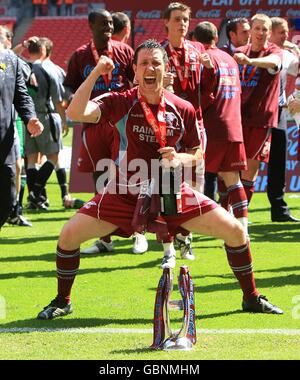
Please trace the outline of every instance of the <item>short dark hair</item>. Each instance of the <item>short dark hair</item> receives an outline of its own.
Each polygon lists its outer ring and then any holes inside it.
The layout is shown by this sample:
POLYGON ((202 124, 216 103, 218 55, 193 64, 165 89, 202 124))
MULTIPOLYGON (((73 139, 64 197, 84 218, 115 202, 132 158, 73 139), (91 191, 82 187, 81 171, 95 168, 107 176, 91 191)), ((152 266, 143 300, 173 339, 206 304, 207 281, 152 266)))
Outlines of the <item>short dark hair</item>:
POLYGON ((205 44, 211 44, 215 39, 218 35, 218 31, 216 27, 213 23, 206 21, 198 23, 194 30, 194 38, 198 41, 205 44))
POLYGON ((107 14, 110 15, 110 12, 105 9, 99 9, 97 10, 93 10, 93 11, 89 13, 88 18, 89 23, 93 23, 92 24, 95 22, 97 15, 106 16, 107 14))
POLYGON ((249 23, 248 19, 243 17, 239 17, 237 18, 230 19, 227 21, 226 28, 226 35, 228 40, 230 41, 230 32, 232 32, 236 33, 237 31, 237 26, 238 24, 242 24, 249 23))
POLYGON ((286 21, 284 18, 278 17, 271 17, 272 27, 272 31, 273 31, 279 26, 281 26, 285 24, 288 25, 287 19, 286 21))
POLYGON ((118 33, 122 31, 123 31, 124 28, 130 25, 130 20, 127 14, 126 14, 122 12, 115 12, 111 14, 113 15, 112 16, 114 29, 114 33, 118 33))
POLYGON ((175 10, 179 10, 183 12, 188 11, 189 15, 190 18, 191 14, 191 9, 189 6, 179 2, 173 2, 172 4, 171 2, 165 10, 163 16, 164 19, 169 20, 171 15, 171 12, 175 10))
POLYGON ((39 38, 37 41, 31 41, 33 40, 28 41, 28 50, 29 54, 36 54, 40 53, 41 48, 43 45, 42 46, 42 42, 39 38))
POLYGON ((168 56, 163 46, 156 40, 152 39, 149 39, 145 41, 136 48, 133 59, 133 63, 136 64, 137 64, 138 59, 138 55, 141 50, 146 49, 151 50, 155 49, 159 49, 162 52, 163 58, 164 63, 167 64, 168 60, 168 56))

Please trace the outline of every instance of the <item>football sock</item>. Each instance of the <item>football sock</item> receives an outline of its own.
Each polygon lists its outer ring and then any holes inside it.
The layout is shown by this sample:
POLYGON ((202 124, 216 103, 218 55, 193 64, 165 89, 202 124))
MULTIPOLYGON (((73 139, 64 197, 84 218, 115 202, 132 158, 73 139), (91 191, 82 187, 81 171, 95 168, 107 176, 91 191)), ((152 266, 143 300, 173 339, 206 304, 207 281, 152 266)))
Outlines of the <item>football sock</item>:
POLYGON ((56 170, 56 174, 58 182, 60 187, 61 193, 61 197, 62 199, 68 194, 67 189, 67 179, 66 172, 65 168, 60 168, 56 170))
POLYGON ((248 206, 249 205, 255 189, 255 181, 250 181, 242 179, 241 181, 243 185, 247 198, 248 202, 248 206))
POLYGON ((230 204, 232 208, 233 213, 236 218, 248 217, 248 202, 246 194, 243 186, 240 182, 234 185, 233 185, 228 188, 228 199, 230 204))
POLYGON ((226 210, 229 211, 229 202, 227 188, 222 178, 218 177, 218 190, 220 201, 221 206, 226 210))
POLYGON ((227 255, 228 262, 235 276, 239 282, 242 290, 244 299, 246 300, 259 295, 259 293, 256 288, 255 282, 252 265, 252 259, 250 249, 250 244, 246 243, 245 245, 238 247, 230 247, 225 244, 225 248, 227 255))
POLYGON ((57 246, 56 261, 57 272, 58 288, 58 296, 59 300, 70 302, 71 289, 75 278, 79 268, 80 258, 80 249, 70 250, 64 250, 57 246))
POLYGON ((26 170, 27 181, 28 191, 28 192, 33 191, 34 185, 35 181, 36 183, 36 179, 38 172, 38 170, 34 167, 29 168, 29 166, 26 170))
POLYGON ((47 181, 51 175, 54 168, 54 166, 52 162, 48 160, 48 161, 45 162, 39 170, 37 175, 36 180, 34 184, 33 191, 35 196, 37 197, 41 194, 42 188, 44 188, 47 182, 47 181))
POLYGON ((112 242, 111 239, 110 235, 108 235, 103 237, 100 239, 107 243, 111 243, 112 242))

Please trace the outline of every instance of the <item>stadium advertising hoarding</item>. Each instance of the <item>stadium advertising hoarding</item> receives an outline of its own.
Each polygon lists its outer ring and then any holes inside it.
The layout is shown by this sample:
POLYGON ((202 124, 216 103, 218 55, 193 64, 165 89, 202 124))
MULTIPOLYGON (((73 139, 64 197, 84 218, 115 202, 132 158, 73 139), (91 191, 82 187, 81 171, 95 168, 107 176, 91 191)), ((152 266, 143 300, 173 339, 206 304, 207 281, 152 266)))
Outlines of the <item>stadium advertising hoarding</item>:
MULTIPOLYGON (((192 9, 192 17, 199 18, 222 18, 245 17, 250 17, 256 13, 265 13, 271 17, 300 18, 300 0, 187 0, 183 2, 189 5, 192 9)), ((153 0, 149 2, 144 2, 128 0, 123 0, 120 4, 120 0, 111 0, 102 3, 103 7, 112 10, 124 11, 132 17, 135 18, 161 18, 163 9, 168 5, 170 1, 153 0)))
MULTIPOLYGON (((299 133, 298 128, 294 121, 292 120, 287 122, 288 146, 287 152, 286 173, 286 192, 300 192, 300 163, 297 159, 298 144, 299 138, 299 133)), ((267 192, 267 164, 263 163, 261 165, 259 174, 256 182, 256 186, 255 191, 260 192, 267 192)))

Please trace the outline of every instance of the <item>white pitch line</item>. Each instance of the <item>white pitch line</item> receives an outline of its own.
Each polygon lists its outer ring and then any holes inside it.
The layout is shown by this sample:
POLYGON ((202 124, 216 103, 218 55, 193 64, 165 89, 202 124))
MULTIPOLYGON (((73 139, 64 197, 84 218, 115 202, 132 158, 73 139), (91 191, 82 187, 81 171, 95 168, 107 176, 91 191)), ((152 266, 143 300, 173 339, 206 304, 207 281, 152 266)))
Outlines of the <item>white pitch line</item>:
MULTIPOLYGON (((60 332, 64 333, 87 334, 102 334, 100 333, 109 334, 152 334, 154 330, 150 329, 141 329, 111 328, 36 328, 25 327, 21 328, 0 328, 0 333, 25 333, 38 332, 42 333, 44 332, 51 333, 60 332)), ((300 336, 300 329, 197 329, 198 335, 205 334, 213 334, 220 335, 225 334, 248 335, 260 334, 275 335, 289 335, 300 336)))

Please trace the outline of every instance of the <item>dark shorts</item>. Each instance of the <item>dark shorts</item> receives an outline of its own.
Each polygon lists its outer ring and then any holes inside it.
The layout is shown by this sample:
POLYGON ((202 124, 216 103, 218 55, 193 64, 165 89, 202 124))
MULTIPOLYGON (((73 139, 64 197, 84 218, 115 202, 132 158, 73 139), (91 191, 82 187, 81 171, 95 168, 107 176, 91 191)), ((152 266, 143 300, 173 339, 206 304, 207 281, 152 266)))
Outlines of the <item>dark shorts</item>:
POLYGON ((271 142, 271 128, 263 129, 265 128, 244 128, 243 130, 244 142, 247 158, 250 159, 268 163, 269 159, 270 150, 271 142))
POLYGON ((227 172, 246 170, 247 166, 247 160, 244 143, 242 142, 230 142, 214 141, 207 144, 206 154, 206 158, 205 163, 206 171, 213 173, 217 173, 222 171, 227 172))
MULTIPOLYGON (((98 194, 83 206, 78 212, 100 220, 106 221, 117 226, 117 230, 112 233, 115 235, 129 237, 135 232, 132 226, 132 221, 137 201, 138 196, 130 193, 124 194, 111 194, 110 189, 113 185, 112 183, 107 186, 102 194, 98 194)), ((173 236, 177 233, 181 232, 185 233, 187 231, 180 226, 189 220, 204 214, 218 207, 219 207, 214 201, 202 194, 192 189, 185 183, 183 183, 181 188, 182 202, 182 213, 180 213, 175 216, 163 216, 168 226, 168 232, 173 236)))

